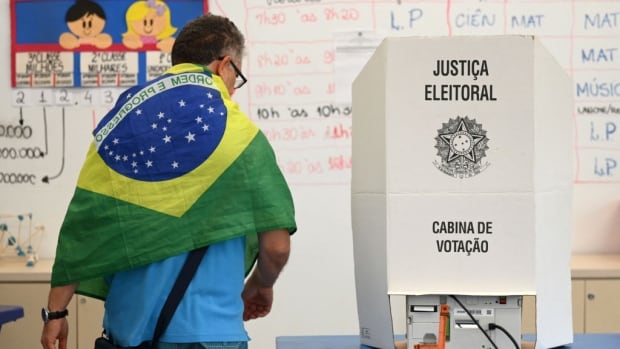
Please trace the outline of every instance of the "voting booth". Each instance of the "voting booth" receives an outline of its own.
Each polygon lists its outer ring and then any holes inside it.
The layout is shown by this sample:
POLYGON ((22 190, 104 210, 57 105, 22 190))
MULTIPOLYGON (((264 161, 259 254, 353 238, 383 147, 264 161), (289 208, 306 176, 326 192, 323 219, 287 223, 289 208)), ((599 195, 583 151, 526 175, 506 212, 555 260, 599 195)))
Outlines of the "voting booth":
MULTIPOLYGON (((541 43, 532 36, 397 37, 384 40, 353 83, 353 119, 351 200, 357 301, 362 344, 379 348, 394 348, 393 321, 390 308, 390 295, 398 295, 446 298, 450 295, 492 297, 534 295, 536 299, 537 349, 572 343, 570 252, 572 232, 573 120, 571 80, 541 43)), ((446 315, 451 326, 461 310, 456 306, 446 315)), ((446 348, 459 348, 448 340, 446 348)))

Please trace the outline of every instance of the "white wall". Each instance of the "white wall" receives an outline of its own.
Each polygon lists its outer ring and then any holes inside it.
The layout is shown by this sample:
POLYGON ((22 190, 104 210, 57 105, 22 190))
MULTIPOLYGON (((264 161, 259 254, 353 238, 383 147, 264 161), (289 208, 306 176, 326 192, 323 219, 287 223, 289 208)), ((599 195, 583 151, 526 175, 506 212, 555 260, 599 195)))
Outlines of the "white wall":
MULTIPOLYGON (((508 1, 506 5, 474 1, 453 5, 449 13, 455 21, 450 27, 445 21, 448 2, 431 1, 408 4, 325 0, 281 5, 269 0, 229 1, 211 1, 212 11, 230 15, 246 34, 248 52, 243 67, 249 78, 249 84, 235 96, 248 113, 270 137, 292 188, 296 204, 299 231, 293 238, 293 249, 290 261, 276 286, 274 309, 269 317, 247 323, 254 348, 275 348, 275 337, 280 335, 357 334, 357 315, 355 297, 351 235, 348 160, 350 156, 350 115, 344 115, 347 103, 336 103, 332 87, 346 88, 346 80, 335 79, 334 64, 335 43, 331 38, 336 31, 354 31, 358 29, 391 34, 448 35, 499 33, 511 34, 520 30, 501 20, 515 14, 543 15, 542 25, 522 32, 540 35, 561 64, 579 81, 597 76, 597 71, 607 73, 605 80, 619 81, 618 61, 591 63, 579 62, 579 47, 613 48, 618 42, 604 40, 616 28, 582 29, 586 11, 591 14, 620 11, 620 2, 576 2, 574 7, 579 13, 570 12, 573 1, 561 1, 537 5, 530 2, 508 1), (459 14, 476 14, 495 15, 496 22, 492 27, 456 26, 459 14), (564 17, 574 20, 582 38, 574 40, 564 17), (289 117, 293 109, 307 111, 308 117, 289 117), (341 116, 324 116, 329 109, 341 111, 341 116), (259 108, 265 113, 266 119, 257 117, 259 108), (320 106, 327 106, 320 114, 317 110, 320 106)), ((92 106, 65 109, 66 127, 62 128, 62 108, 57 106, 46 107, 48 156, 41 160, 13 160, 0 158, 0 173, 34 173, 39 180, 33 185, 11 185, 0 183, 0 213, 32 213, 34 224, 44 224, 47 229, 38 249, 42 258, 53 258, 58 230, 73 189, 94 122, 105 112, 106 107, 92 106), (39 182, 43 176, 57 174, 63 172, 48 184, 39 182), (63 129, 66 147, 63 154, 63 129)), ((620 189, 618 174, 602 180, 589 174, 590 166, 585 163, 592 151, 587 143, 589 116, 575 113, 576 137, 583 140, 573 150, 581 161, 576 164, 575 206, 573 252, 620 253, 620 189)), ((5 64, 0 67, 0 125, 18 125, 20 109, 13 106, 13 91, 10 87, 10 21, 8 0, 0 0, 0 27, 5 36, 0 42, 5 64)), ((45 131, 42 106, 23 107, 24 122, 33 127, 33 137, 26 141, 0 137, 0 147, 45 146, 45 131)), ((618 105, 619 96, 612 98, 580 98, 577 105, 618 105)), ((395 308, 398 333, 404 333, 404 302, 398 297, 395 308)), ((615 137, 602 155, 618 159, 618 141, 615 137)), ((600 115, 618 124, 617 114, 600 115)))

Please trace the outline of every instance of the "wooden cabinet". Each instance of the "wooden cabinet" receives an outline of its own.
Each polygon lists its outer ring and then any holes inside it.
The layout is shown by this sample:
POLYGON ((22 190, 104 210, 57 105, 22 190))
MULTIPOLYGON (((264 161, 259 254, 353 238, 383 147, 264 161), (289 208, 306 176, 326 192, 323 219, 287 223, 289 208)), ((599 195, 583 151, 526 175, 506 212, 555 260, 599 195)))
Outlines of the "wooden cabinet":
POLYGON ((604 280, 584 280, 585 303, 584 310, 584 333, 620 333, 620 322, 618 318, 620 315, 620 279, 612 280, 608 279, 604 280))
POLYGON ((573 281, 574 287, 578 289, 577 293, 573 295, 574 299, 574 307, 573 311, 574 317, 580 321, 575 323, 575 333, 620 333, 620 321, 617 319, 620 314, 620 279, 588 279, 586 280, 577 280, 573 281))
MULTIPOLYGON (((620 255, 577 255, 572 257, 572 287, 573 325, 575 333, 620 333, 620 322, 617 317, 620 313, 620 255)), ((41 260, 33 267, 26 267, 23 260, 13 260, 1 259, 0 264, 0 304, 24 306, 24 317, 14 322, 4 324, 0 330, 0 349, 41 349, 40 338, 42 327, 40 312, 42 307, 47 304, 52 261, 48 260, 41 260)), ((69 315, 68 319, 70 328, 68 344, 68 349, 92 349, 95 338, 101 334, 104 309, 103 302, 89 297, 78 296, 73 298, 69 308, 69 315)), ((523 316, 522 333, 535 333, 535 296, 525 296, 523 304, 523 316)))
POLYGON ((620 255, 612 254, 604 254, 602 255, 573 255, 571 265, 573 284, 573 317, 579 320, 574 322, 575 333, 620 333, 620 322, 618 318, 620 314, 620 255))
POLYGON ((535 296, 523 296, 522 313, 522 327, 521 331, 525 334, 531 334, 536 333, 536 326, 535 317, 536 313, 535 296))
POLYGON ((585 313, 584 290, 584 280, 572 280, 572 303, 573 325, 573 333, 584 333, 584 317, 585 313))
POLYGON ((76 303, 78 319, 78 334, 77 339, 78 349, 92 349, 95 339, 102 334, 102 324, 104 312, 104 305, 103 301, 89 297, 77 296, 76 299, 76 303))
MULTIPOLYGON (((24 307, 24 317, 12 322, 4 324, 0 330, 0 349, 41 349, 40 339, 43 323, 41 317, 41 307, 46 306, 50 287, 50 279, 52 260, 41 260, 33 267, 27 267, 24 260, 18 258, 12 259, 2 258, 0 262, 0 304, 11 305, 18 305, 24 307)), ((103 314, 103 302, 92 298, 78 296, 73 298, 68 308, 69 334, 67 349, 92 349, 95 338, 101 334, 103 314)))
MULTIPOLYGON (((49 290, 49 283, 35 282, 30 282, 6 283, 4 282, 0 284, 0 302, 9 305, 18 305, 24 307, 24 317, 17 320, 17 321, 4 324, 0 330, 0 348, 13 349, 41 349, 40 341, 43 325, 41 317, 41 308, 47 304, 47 298, 49 290)), ((75 302, 72 302, 68 308, 69 314, 68 318, 70 329, 68 343, 68 348, 76 348, 76 328, 77 320, 75 302)))
MULTIPOLYGON (((573 327, 574 333, 620 333, 620 321, 618 317, 620 313, 620 255, 608 254, 604 255, 573 255, 571 264, 572 286, 572 299, 573 327)), ((535 296, 525 296, 523 304, 522 333, 535 333, 535 296)))

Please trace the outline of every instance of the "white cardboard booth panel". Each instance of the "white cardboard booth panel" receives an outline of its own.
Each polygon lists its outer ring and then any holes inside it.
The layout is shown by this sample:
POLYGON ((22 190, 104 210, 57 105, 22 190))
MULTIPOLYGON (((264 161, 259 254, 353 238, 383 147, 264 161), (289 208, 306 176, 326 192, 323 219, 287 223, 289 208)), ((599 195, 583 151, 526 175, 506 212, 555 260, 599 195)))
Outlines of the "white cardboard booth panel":
POLYGON ((357 297, 362 344, 383 348, 393 348, 392 321, 388 295, 462 294, 467 295, 537 295, 537 344, 539 348, 556 346, 572 342, 570 287, 570 261, 573 161, 571 152, 573 139, 572 85, 570 79, 536 38, 527 36, 402 37, 385 39, 353 83, 353 121, 352 218, 357 297))

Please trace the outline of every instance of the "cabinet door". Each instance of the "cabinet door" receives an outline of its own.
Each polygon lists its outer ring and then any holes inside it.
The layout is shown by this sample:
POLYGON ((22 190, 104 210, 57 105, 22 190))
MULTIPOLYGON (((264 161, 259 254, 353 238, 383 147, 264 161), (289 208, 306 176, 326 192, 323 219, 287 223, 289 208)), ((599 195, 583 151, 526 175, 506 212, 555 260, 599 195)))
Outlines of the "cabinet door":
MULTIPOLYGON (((572 280, 572 307, 573 329, 574 333, 584 333, 584 326, 585 306, 584 302, 585 292, 585 280, 572 280)), ((536 324, 536 296, 523 296, 522 319, 522 334, 537 333, 536 324)))
POLYGON ((620 280, 587 280, 585 283, 586 302, 585 309, 585 333, 620 333, 620 321, 617 320, 620 313, 620 280))
POLYGON ((522 334, 536 334, 536 296, 523 296, 522 311, 522 334))
MULTIPOLYGON (((24 307, 24 317, 12 322, 4 324, 0 330, 0 348, 5 349, 41 349, 40 341, 43 325, 41 317, 41 308, 47 305, 48 295, 50 288, 49 283, 0 283, 0 303, 7 305, 15 305, 24 307)), ((69 325, 69 329, 68 348, 76 348, 77 318, 77 314, 74 300, 68 307, 69 313, 68 317, 69 325)))
POLYGON ((77 337, 78 345, 78 349, 88 349, 93 348, 95 339, 100 336, 102 332, 102 328, 104 309, 104 302, 97 299, 83 296, 77 296, 78 322, 78 332, 77 337))
POLYGON ((585 329, 585 280, 572 280, 572 307, 573 325, 573 329, 574 333, 584 333, 585 329))

